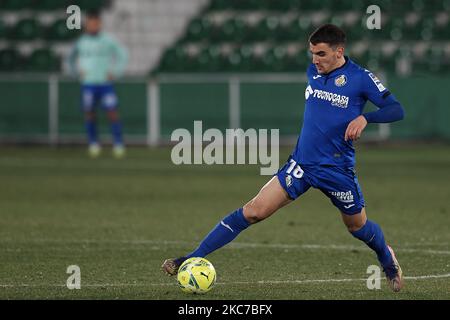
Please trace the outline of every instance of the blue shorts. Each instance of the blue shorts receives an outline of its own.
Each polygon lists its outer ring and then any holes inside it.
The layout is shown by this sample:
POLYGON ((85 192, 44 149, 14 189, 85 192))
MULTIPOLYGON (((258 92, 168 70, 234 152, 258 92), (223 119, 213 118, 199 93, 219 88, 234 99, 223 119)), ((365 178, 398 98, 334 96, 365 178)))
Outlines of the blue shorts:
POLYGON ((309 166, 297 164, 295 160, 290 157, 287 162, 276 174, 282 187, 286 190, 290 198, 294 200, 307 191, 311 186, 322 191, 341 212, 351 215, 359 213, 365 205, 363 196, 353 167, 321 166, 309 166))
POLYGON ((82 85, 81 93, 82 95, 82 107, 83 111, 93 111, 99 104, 101 108, 107 110, 113 110, 117 108, 118 101, 116 93, 113 85, 109 84, 102 85, 82 85))

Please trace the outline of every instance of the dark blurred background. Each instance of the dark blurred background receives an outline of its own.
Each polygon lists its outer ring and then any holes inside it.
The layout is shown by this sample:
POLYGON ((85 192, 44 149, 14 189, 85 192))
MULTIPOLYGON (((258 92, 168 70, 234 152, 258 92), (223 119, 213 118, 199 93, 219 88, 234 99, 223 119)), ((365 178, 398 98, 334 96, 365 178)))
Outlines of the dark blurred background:
MULTIPOLYGON (((341 0, 117 0, 0 0, 0 141, 5 143, 28 142, 58 144, 84 142, 84 127, 80 110, 79 83, 67 74, 66 56, 81 30, 68 30, 66 8, 73 3, 81 7, 83 15, 87 10, 102 9, 104 30, 112 34, 128 48, 130 57, 125 76, 116 84, 127 143, 158 145, 167 141, 175 128, 191 128, 194 120, 203 120, 204 129, 211 127, 222 129, 233 127, 251 128, 280 128, 282 141, 291 141, 299 132, 303 111, 306 67, 310 61, 307 51, 309 34, 322 23, 336 23, 348 33, 347 54, 358 63, 376 73, 406 108, 406 120, 394 125, 373 125, 367 131, 364 139, 414 141, 418 139, 450 140, 450 134, 447 90, 450 86, 450 0, 385 0, 363 1, 341 0), (369 15, 365 10, 373 3, 381 8, 381 30, 369 30, 365 24, 369 15)), ((107 124, 101 128, 105 140, 109 139, 107 124)))

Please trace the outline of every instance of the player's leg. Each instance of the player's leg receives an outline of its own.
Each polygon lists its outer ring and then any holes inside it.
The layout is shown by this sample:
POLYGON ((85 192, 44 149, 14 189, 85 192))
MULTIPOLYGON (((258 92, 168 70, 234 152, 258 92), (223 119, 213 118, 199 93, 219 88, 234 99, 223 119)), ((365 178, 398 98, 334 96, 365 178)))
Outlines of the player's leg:
POLYGON ((114 110, 108 110, 107 113, 108 118, 110 123, 112 135, 113 135, 113 153, 116 158, 121 158, 125 156, 125 147, 123 142, 122 133, 122 126, 118 112, 116 109, 112 109, 114 110))
POLYGON ((349 232, 356 238, 362 241, 373 250, 374 250, 381 265, 386 275, 389 285, 393 291, 399 291, 402 287, 402 271, 393 251, 385 242, 384 234, 380 226, 376 223, 367 219, 365 208, 362 208, 361 212, 354 214, 350 214, 345 212, 341 212, 342 218, 349 232))
POLYGON ((113 139, 113 153, 115 157, 120 158, 125 155, 125 149, 123 141, 122 126, 117 108, 118 104, 118 99, 113 86, 111 85, 106 85, 102 87, 102 107, 107 111, 107 115, 110 125, 112 135, 113 139))
POLYGON ((82 88, 82 109, 84 113, 85 127, 87 135, 89 148, 88 149, 89 155, 92 157, 98 157, 101 151, 99 143, 98 144, 97 125, 95 107, 96 100, 95 97, 95 88, 91 86, 85 85, 82 88))
POLYGON ((256 196, 246 204, 243 208, 239 208, 227 216, 217 224, 194 251, 187 255, 176 259, 169 259, 164 262, 162 266, 163 271, 170 275, 176 274, 179 266, 187 259, 191 257, 204 257, 214 251, 222 247, 237 237, 237 235, 251 225, 267 218, 280 208, 292 201, 281 185, 276 175, 269 182, 265 184, 256 196))
POLYGON ((396 270, 398 264, 389 246, 386 245, 383 232, 379 225, 374 222, 367 219, 363 195, 357 179, 355 170, 351 168, 328 167, 320 170, 317 177, 319 182, 321 191, 327 195, 335 206, 340 210, 344 224, 346 225, 349 232, 356 238, 364 242, 376 253, 377 257, 387 276, 389 281, 394 279, 398 283, 394 286, 390 283, 391 287, 396 291, 400 290, 401 286, 401 269, 396 270))

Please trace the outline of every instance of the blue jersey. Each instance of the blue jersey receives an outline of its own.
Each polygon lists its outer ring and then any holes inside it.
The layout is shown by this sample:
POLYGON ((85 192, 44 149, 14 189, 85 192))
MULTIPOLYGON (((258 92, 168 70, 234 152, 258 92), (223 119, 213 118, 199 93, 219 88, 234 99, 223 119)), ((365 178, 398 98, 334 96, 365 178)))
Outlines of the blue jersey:
POLYGON ((346 63, 328 74, 319 74, 314 64, 310 65, 307 71, 308 83, 305 92, 305 107, 303 125, 297 144, 292 156, 296 162, 302 165, 331 165, 343 167, 352 167, 355 163, 355 152, 352 141, 344 139, 345 132, 349 123, 362 114, 365 103, 369 100, 377 106, 385 105, 387 101, 394 103, 395 99, 374 74, 358 65, 345 56, 346 63))

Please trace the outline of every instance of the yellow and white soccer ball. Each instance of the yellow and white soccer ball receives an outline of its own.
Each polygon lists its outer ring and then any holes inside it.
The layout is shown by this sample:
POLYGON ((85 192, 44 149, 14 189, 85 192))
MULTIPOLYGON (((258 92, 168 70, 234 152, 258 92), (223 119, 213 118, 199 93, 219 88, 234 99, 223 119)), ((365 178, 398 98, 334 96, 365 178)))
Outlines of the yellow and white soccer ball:
POLYGON ((198 257, 194 257, 186 260, 179 268, 177 278, 178 285, 180 286, 181 290, 187 293, 200 294, 204 294, 212 289, 216 281, 216 272, 214 266, 207 259, 198 257))

